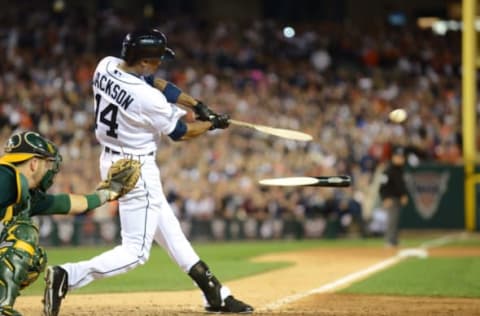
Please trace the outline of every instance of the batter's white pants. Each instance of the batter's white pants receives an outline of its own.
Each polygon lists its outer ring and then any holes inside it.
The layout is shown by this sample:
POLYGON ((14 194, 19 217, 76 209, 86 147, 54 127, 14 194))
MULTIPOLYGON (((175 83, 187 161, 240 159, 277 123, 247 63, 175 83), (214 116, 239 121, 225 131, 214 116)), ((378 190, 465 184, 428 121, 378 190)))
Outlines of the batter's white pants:
MULTIPOLYGON (((155 161, 155 155, 135 156, 143 163, 141 176, 135 188, 119 200, 119 213, 121 224, 121 230, 122 244, 89 260, 73 263, 67 263, 61 266, 68 272, 69 289, 74 289, 84 286, 96 279, 108 277, 124 273, 148 261, 153 239, 163 247, 184 272, 188 272, 193 265, 198 262, 199 258, 181 229, 180 224, 164 195, 160 179, 160 173, 155 161)), ((107 172, 112 162, 124 156, 116 154, 103 152, 100 158, 100 170, 102 179, 106 178, 107 172)))

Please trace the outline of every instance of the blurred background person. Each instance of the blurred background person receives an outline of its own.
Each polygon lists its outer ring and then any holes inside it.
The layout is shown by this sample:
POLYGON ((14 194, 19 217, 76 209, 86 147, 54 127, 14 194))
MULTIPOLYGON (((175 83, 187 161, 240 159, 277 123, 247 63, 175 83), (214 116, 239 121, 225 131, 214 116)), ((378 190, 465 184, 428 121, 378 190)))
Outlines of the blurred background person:
POLYGON ((388 162, 382 175, 381 183, 379 191, 383 209, 387 212, 387 222, 385 234, 385 242, 387 247, 394 247, 398 246, 399 240, 399 226, 400 214, 402 207, 406 206, 408 202, 408 194, 406 184, 404 177, 405 159, 405 148, 401 146, 397 146, 393 148, 390 161, 388 162))

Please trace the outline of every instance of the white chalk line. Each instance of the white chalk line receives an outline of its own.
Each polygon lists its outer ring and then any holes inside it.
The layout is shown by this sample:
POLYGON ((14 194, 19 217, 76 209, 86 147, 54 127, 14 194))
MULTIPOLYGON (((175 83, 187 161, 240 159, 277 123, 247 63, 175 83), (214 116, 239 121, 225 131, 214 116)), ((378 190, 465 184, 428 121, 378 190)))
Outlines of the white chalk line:
POLYGON ((432 248, 441 246, 450 243, 455 240, 467 238, 468 234, 464 233, 448 235, 422 243, 419 248, 405 249, 399 251, 396 255, 379 262, 367 268, 350 274, 334 281, 308 291, 288 296, 266 305, 258 311, 268 311, 277 309, 287 304, 294 302, 311 295, 323 293, 332 292, 348 285, 369 275, 387 268, 406 258, 414 256, 422 258, 425 258, 428 254, 426 250, 432 248))
POLYGON ((463 233, 458 233, 447 235, 428 241, 425 242, 420 245, 419 248, 424 249, 428 249, 442 246, 450 243, 456 240, 463 240, 468 239, 469 234, 466 232, 461 232, 463 233))
POLYGON ((272 310, 277 309, 282 306, 304 298, 313 294, 317 294, 329 292, 338 289, 370 274, 381 270, 386 268, 400 261, 403 257, 398 256, 394 256, 382 261, 367 268, 353 273, 317 288, 310 290, 306 292, 294 294, 295 295, 288 296, 270 304, 266 305, 263 309, 268 310, 272 310))

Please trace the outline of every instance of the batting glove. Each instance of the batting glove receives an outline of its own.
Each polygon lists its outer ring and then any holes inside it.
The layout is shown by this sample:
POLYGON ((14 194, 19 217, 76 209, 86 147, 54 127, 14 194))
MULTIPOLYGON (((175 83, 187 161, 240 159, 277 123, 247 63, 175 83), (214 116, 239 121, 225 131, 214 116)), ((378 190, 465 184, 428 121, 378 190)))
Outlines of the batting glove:
POLYGON ((210 108, 200 101, 193 107, 194 111, 198 120, 205 121, 211 121, 214 116, 218 116, 219 115, 210 109, 210 108))
POLYGON ((230 116, 227 114, 217 114, 211 118, 210 121, 212 124, 210 130, 219 129, 224 129, 228 128, 230 124, 229 119, 230 121, 230 116))

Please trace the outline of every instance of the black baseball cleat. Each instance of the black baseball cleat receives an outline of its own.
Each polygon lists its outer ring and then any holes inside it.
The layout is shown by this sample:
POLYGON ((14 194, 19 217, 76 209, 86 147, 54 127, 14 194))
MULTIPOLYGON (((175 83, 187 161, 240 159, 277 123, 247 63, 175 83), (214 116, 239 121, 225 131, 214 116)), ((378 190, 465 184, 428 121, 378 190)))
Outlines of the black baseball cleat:
POLYGON ((46 316, 56 316, 59 314, 60 306, 62 301, 65 297, 68 291, 68 273, 64 269, 59 266, 49 266, 46 270, 45 275, 45 279, 46 285, 44 293, 43 306, 44 304, 43 315, 46 316))
POLYGON ((231 295, 230 295, 224 299, 222 306, 218 307, 205 306, 205 310, 208 312, 213 313, 229 313, 248 314, 253 313, 254 309, 253 307, 241 301, 236 299, 231 295))

